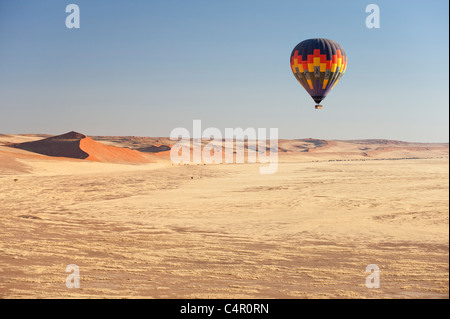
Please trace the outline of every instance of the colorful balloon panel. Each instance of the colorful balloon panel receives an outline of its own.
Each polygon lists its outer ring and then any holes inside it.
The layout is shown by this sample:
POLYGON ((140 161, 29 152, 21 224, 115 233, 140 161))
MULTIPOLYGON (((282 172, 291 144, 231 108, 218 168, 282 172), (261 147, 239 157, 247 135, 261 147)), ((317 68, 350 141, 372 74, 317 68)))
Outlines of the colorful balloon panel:
POLYGON ((311 96, 318 105, 333 88, 341 78, 345 72, 347 65, 347 56, 344 50, 338 43, 332 40, 316 38, 318 39, 311 39, 300 42, 293 50, 291 56, 291 68, 295 76, 300 83, 311 96))

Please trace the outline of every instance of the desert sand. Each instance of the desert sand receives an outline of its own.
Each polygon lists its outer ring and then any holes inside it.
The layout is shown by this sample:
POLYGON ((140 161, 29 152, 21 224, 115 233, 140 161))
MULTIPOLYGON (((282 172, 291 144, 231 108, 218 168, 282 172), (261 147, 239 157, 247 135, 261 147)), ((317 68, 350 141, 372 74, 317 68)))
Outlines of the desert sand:
POLYGON ((449 177, 448 144, 427 144, 380 140, 342 141, 300 140, 280 140, 278 173, 262 176, 257 169, 263 164, 172 165, 165 145, 170 147, 168 138, 110 137, 92 137, 78 144, 89 156, 83 159, 48 156, 9 146, 15 143, 39 141, 50 136, 38 135, 0 135, 0 298, 449 298, 449 177), (371 263, 380 267, 380 289, 366 288, 366 267, 371 263), (66 288, 66 267, 75 263, 80 269, 81 288, 66 288), (108 147, 130 148, 119 151, 108 147))

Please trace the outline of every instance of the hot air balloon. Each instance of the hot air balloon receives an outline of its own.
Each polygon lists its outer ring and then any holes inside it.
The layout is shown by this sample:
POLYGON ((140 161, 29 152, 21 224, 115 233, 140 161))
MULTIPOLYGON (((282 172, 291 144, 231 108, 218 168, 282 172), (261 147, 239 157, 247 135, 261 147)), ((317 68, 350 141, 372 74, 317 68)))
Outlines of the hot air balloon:
POLYGON ((295 77, 310 95, 316 103, 315 109, 322 109, 320 103, 334 87, 344 74, 347 66, 347 56, 343 48, 336 42, 332 40, 319 38, 305 40, 299 43, 292 51, 290 63, 295 77))

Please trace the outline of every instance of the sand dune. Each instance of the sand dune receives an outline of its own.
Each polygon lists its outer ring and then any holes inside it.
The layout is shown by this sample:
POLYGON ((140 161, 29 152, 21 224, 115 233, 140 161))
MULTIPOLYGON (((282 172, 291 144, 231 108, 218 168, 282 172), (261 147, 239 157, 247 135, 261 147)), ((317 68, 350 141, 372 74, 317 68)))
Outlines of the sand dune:
POLYGON ((80 149, 88 154, 87 160, 103 162, 116 163, 145 163, 149 162, 149 159, 139 152, 135 150, 106 145, 97 142, 87 137, 80 140, 80 149))
POLYGON ((0 148, 0 150, 0 175, 24 173, 30 173, 29 167, 25 164, 24 164, 17 160, 17 156, 12 155, 9 153, 3 152, 2 153, 0 148))
POLYGON ((105 145, 97 142, 82 134, 73 131, 65 134, 34 141, 28 142, 5 144, 9 146, 48 156, 72 158, 111 163, 146 163, 150 160, 137 151, 113 146, 105 145))

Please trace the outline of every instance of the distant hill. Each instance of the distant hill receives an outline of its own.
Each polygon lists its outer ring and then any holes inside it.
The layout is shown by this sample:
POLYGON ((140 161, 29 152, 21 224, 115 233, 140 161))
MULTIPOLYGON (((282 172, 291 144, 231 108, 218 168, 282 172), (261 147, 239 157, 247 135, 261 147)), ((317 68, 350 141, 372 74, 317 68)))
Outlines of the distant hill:
MULTIPOLYGON (((170 161, 170 150, 176 142, 167 137, 112 136, 88 136, 75 132, 70 132, 66 134, 44 138, 44 134, 8 135, 0 135, 0 145, 9 146, 49 156, 73 158, 103 162, 139 163, 153 161, 170 161)), ((350 140, 326 140, 310 138, 302 139, 279 139, 278 144, 279 161, 314 160, 353 160, 430 158, 449 157, 449 143, 422 143, 380 139, 350 140)), ((255 149, 256 144, 245 139, 244 148, 255 149)), ((270 151, 269 141, 266 146, 266 152, 270 151)), ((205 140, 201 142, 203 146, 210 142, 205 140)), ((221 141, 215 141, 219 148, 221 141)))

